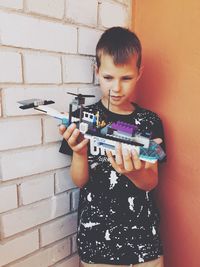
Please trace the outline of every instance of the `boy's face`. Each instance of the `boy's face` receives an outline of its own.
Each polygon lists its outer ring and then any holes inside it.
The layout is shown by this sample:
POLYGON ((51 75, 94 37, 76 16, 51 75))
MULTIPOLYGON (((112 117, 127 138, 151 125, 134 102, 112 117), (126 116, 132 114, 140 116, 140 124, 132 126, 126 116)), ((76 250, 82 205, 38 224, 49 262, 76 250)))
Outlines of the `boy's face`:
POLYGON ((132 98, 134 93, 135 86, 141 75, 141 70, 138 70, 137 63, 137 55, 131 55, 129 62, 122 65, 115 65, 111 56, 107 55, 101 55, 101 65, 97 70, 97 74, 99 78, 100 85, 102 92, 102 102, 107 108, 109 99, 109 90, 110 92, 110 110, 114 112, 123 113, 127 113, 133 111, 133 107, 131 103, 132 98))

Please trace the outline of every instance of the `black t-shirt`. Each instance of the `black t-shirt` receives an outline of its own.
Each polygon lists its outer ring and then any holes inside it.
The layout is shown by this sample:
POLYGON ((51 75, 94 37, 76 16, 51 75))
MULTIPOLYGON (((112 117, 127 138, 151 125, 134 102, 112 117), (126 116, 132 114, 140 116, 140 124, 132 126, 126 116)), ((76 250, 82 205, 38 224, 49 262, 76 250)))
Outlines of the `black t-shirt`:
MULTIPOLYGON (((121 265, 135 264, 152 260, 158 258, 162 253, 162 248, 159 231, 159 213, 155 204, 153 196, 153 191, 145 191, 138 188, 125 176, 116 172, 109 163, 103 149, 96 147, 90 142, 88 152, 89 174, 89 181, 80 191, 80 196, 78 212, 78 229, 77 238, 78 250, 81 260, 87 263, 99 263, 121 265)), ((135 109, 130 115, 123 115, 114 113, 105 108, 100 101, 83 109, 94 114, 98 111, 101 118, 107 123, 105 124, 117 121, 121 121, 137 125, 140 132, 152 132, 152 139, 161 137, 163 141, 162 146, 164 149, 164 139, 162 123, 159 117, 153 112, 142 108, 135 104, 135 109)), ((71 154, 73 153, 64 139, 60 149, 60 153, 71 154)), ((74 115, 79 115, 77 110, 74 115)))

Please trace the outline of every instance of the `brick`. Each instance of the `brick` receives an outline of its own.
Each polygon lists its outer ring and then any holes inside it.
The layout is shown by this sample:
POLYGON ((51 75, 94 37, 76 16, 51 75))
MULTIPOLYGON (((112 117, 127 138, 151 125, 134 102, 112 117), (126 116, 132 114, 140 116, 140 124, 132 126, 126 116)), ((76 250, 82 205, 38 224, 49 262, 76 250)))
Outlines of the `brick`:
POLYGON ((77 234, 73 235, 71 239, 72 241, 72 253, 76 253, 77 251, 77 234))
POLYGON ((0 140, 0 150, 4 150, 18 148, 35 145, 41 144, 41 123, 40 119, 31 117, 28 118, 30 119, 23 119, 25 118, 19 119, 14 119, 2 120, 0 126, 1 137, 0 140))
POLYGON ((26 255, 35 251, 39 248, 39 240, 38 231, 37 230, 33 231, 24 235, 22 235, 16 238, 6 242, 0 244, 0 255, 4 255, 0 257, 0 266, 2 266, 9 263, 10 262, 20 258, 26 255))
POLYGON ((62 122, 51 117, 44 117, 43 120, 43 126, 44 130, 43 134, 44 138, 44 143, 54 142, 62 140, 62 136, 59 134, 58 125, 62 122))
POLYGON ((0 88, 0 118, 2 115, 2 103, 1 105, 2 99, 2 93, 1 95, 2 90, 0 88))
POLYGON ((63 259, 70 255, 70 243, 69 239, 65 239, 48 248, 42 250, 36 254, 29 257, 17 263, 9 265, 9 267, 45 267, 50 266, 63 259))
POLYGON ((68 168, 66 168, 62 170, 57 170, 55 178, 55 190, 56 194, 69 190, 76 187, 76 185, 74 184, 70 175, 70 169, 68 168))
POLYGON ((76 232, 77 228, 77 215, 76 213, 72 213, 51 223, 48 224, 41 227, 40 231, 41 241, 41 245, 42 247, 47 245, 56 241, 72 234, 76 232))
POLYGON ((22 151, 13 151, 2 153, 0 160, 0 168, 1 178, 3 181, 17 178, 35 174, 44 172, 65 167, 71 163, 71 157, 63 154, 59 153, 59 149, 60 145, 53 145, 51 146, 46 146, 38 148, 39 147, 24 150, 22 151))
POLYGON ((27 0, 26 3, 26 7, 29 12, 31 12, 49 16, 52 17, 59 18, 61 19, 64 15, 64 1, 66 0, 42 0, 44 1, 38 0, 27 0))
POLYGON ((25 54, 24 55, 24 77, 25 83, 36 83, 57 84, 61 83, 61 66, 60 57, 48 55, 40 53, 29 54, 27 53, 25 54))
POLYGON ((77 49, 77 30, 74 26, 64 25, 60 23, 46 21, 41 19, 29 17, 22 15, 8 13, 4 12, 0 12, 0 31, 1 43, 5 45, 9 45, 17 47, 29 48, 38 49, 44 49, 50 51, 64 52, 68 52, 75 53, 77 49))
POLYGON ((0 5, 1 7, 5 7, 17 9, 22 9, 23 7, 23 0, 0 0, 0 5))
MULTIPOLYGON (((32 109, 23 110, 19 109, 20 104, 17 104, 17 101, 34 98, 44 99, 48 100, 52 100, 55 101, 55 104, 48 106, 55 109, 59 111, 68 111, 69 104, 72 100, 74 97, 66 93, 69 92, 77 93, 77 89, 75 88, 65 87, 67 88, 62 87, 58 87, 54 86, 56 87, 51 87, 34 88, 34 91, 32 87, 25 88, 11 87, 2 90, 2 102, 7 104, 3 106, 3 111, 5 116, 22 116, 34 114, 40 115, 39 114, 43 115, 44 113, 39 112, 32 109)), ((59 123, 60 123, 60 120, 55 120, 59 123)))
POLYGON ((79 197, 79 192, 80 192, 78 188, 77 190, 73 191, 72 194, 72 210, 77 210, 78 209, 79 197))
POLYGON ((129 6, 130 5, 132 0, 116 0, 119 2, 125 5, 129 6))
POLYGON ((57 264, 53 267, 78 267, 79 265, 80 260, 78 255, 74 255, 68 259, 65 260, 60 263, 57 264))
POLYGON ((93 62, 91 58, 76 56, 63 56, 63 70, 64 74, 63 75, 63 79, 65 83, 92 83, 93 81, 93 62))
POLYGON ((43 199, 48 198, 53 196, 54 192, 54 178, 53 174, 47 174, 25 182, 22 182, 19 187, 20 201, 22 205, 26 205, 43 199))
POLYGON ((82 1, 78 0, 67 0, 66 3, 66 18, 69 19, 70 22, 81 23, 90 25, 94 25, 93 26, 97 24, 97 15, 98 1, 96 0, 86 0, 82 1))
POLYGON ((2 237, 8 237, 25 230, 56 218, 65 214, 69 212, 69 194, 65 193, 47 200, 43 200, 43 201, 32 204, 31 205, 22 207, 14 211, 4 214, 0 215, 0 221, 2 228, 2 237))
POLYGON ((17 189, 16 185, 11 185, 7 186, 1 186, 0 189, 0 213, 2 213, 9 210, 16 208, 17 208, 17 189))
POLYGON ((18 83, 22 82, 21 60, 21 56, 19 53, 4 51, 0 51, 0 82, 3 83, 8 83, 6 82, 14 83, 18 83))
POLYGON ((114 26, 121 26, 125 27, 128 26, 128 21, 129 15, 127 7, 126 7, 123 5, 115 3, 106 2, 102 2, 100 5, 99 14, 99 20, 101 25, 108 28, 114 26), (110 15, 111 13, 112 15, 112 16, 110 15))
POLYGON ((91 55, 95 55, 96 45, 102 33, 102 32, 93 29, 89 29, 81 27, 80 27, 78 32, 79 34, 78 51, 80 54, 91 55))

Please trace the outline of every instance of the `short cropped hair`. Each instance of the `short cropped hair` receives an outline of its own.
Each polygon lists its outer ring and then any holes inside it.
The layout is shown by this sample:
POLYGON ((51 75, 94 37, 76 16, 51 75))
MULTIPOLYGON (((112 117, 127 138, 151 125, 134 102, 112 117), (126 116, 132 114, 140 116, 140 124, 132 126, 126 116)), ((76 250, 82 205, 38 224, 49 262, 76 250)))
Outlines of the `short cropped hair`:
POLYGON ((97 44, 96 49, 96 59, 97 67, 99 68, 101 64, 101 58, 102 54, 111 56, 115 65, 122 64, 124 64, 128 62, 131 55, 137 54, 137 65, 138 69, 140 69, 142 57, 142 50, 141 43, 139 39, 136 34, 128 29, 121 27, 114 27, 107 29, 101 36, 97 44))

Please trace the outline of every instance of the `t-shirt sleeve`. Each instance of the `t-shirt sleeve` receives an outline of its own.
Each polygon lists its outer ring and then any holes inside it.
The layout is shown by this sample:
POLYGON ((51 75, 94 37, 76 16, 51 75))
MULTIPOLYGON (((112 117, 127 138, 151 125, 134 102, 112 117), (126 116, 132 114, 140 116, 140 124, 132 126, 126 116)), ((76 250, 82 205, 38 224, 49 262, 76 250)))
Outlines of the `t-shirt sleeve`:
POLYGON ((161 160, 158 162, 165 162, 167 160, 166 153, 166 149, 165 140, 164 131, 163 124, 160 118, 157 119, 153 127, 152 135, 152 139, 159 138, 163 139, 162 140, 162 143, 160 145, 162 149, 163 149, 165 153, 165 157, 161 160))
POLYGON ((72 149, 70 148, 66 140, 64 139, 63 139, 60 147, 59 152, 67 155, 72 155, 73 153, 72 149))

